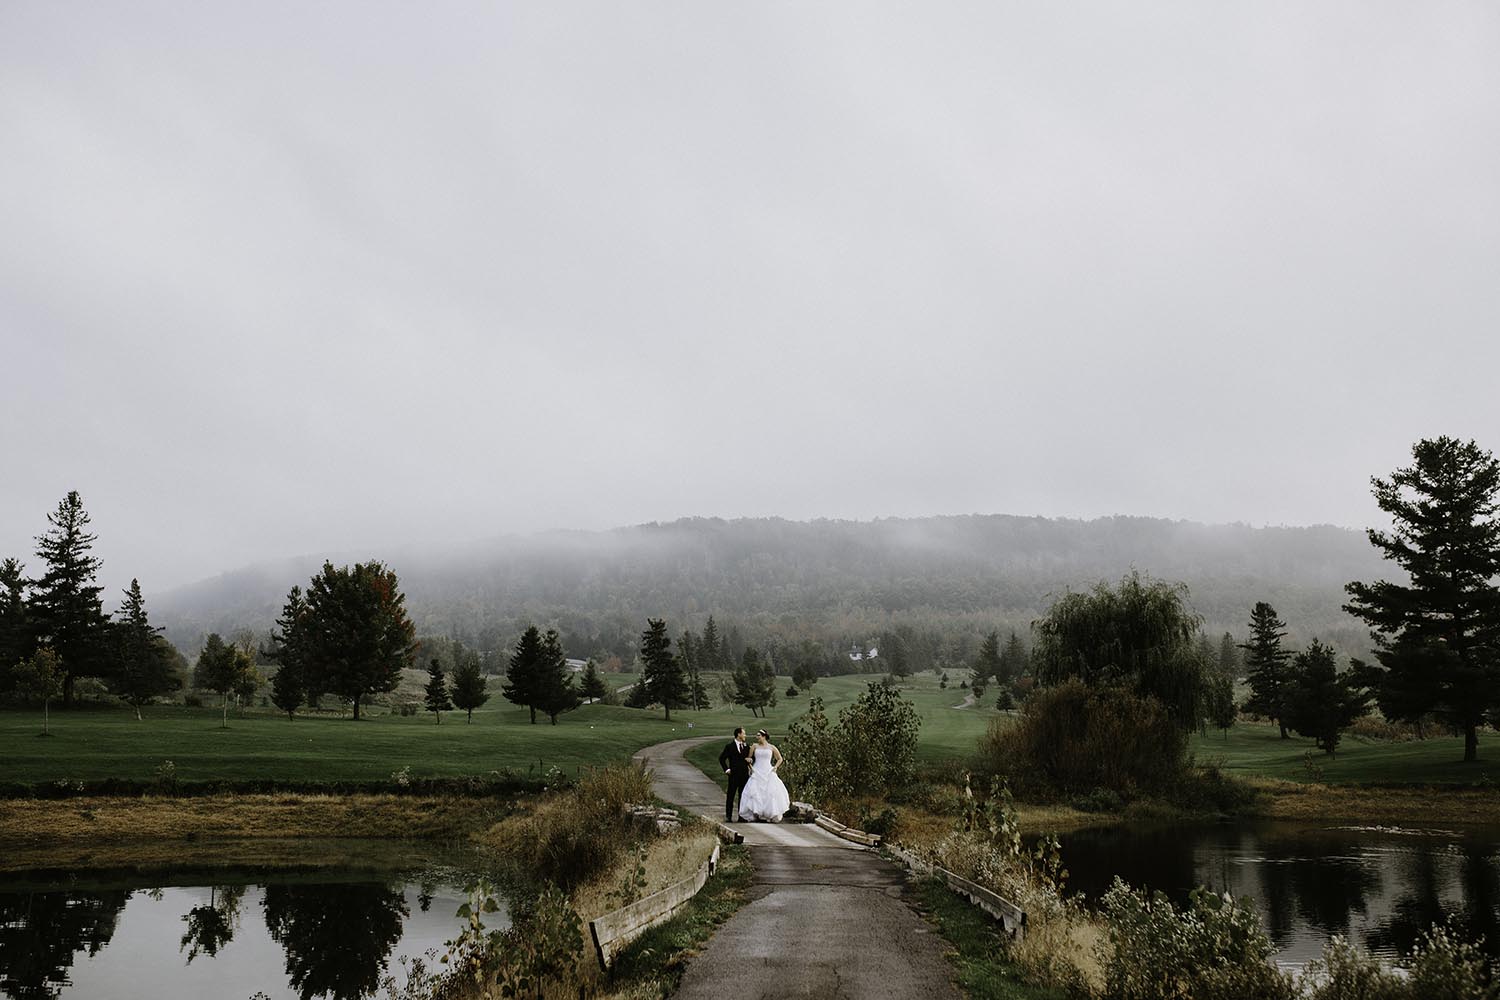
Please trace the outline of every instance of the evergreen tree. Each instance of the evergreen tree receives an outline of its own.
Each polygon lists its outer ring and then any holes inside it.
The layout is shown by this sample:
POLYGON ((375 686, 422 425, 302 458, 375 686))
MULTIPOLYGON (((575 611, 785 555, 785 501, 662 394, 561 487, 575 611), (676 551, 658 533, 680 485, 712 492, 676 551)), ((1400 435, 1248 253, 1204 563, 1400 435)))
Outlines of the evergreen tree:
POLYGON ((1029 654, 1024 644, 1013 629, 1001 654, 1002 667, 998 678, 1005 688, 1013 691, 1016 681, 1030 672, 1029 654))
POLYGON ((704 672, 724 671, 729 668, 723 657, 723 641, 718 630, 714 617, 710 615, 704 627, 701 640, 699 644, 701 668, 704 672))
POLYGON ((1287 724, 1300 735, 1314 738, 1318 747, 1330 755, 1334 753, 1342 732, 1367 711, 1369 697, 1355 675, 1348 673, 1341 676, 1337 671, 1335 656, 1330 648, 1314 640, 1305 651, 1297 654, 1293 664, 1291 685, 1287 698, 1287 724))
POLYGON ((62 696, 64 707, 70 706, 76 677, 99 675, 109 621, 102 611, 101 588, 95 580, 101 562, 90 554, 96 536, 86 531, 91 520, 77 491, 71 491, 47 517, 52 529, 37 538, 37 554, 46 568, 41 579, 32 582, 30 614, 38 637, 56 653, 63 671, 62 696))
POLYGON ((580 694, 591 702, 596 702, 608 695, 608 686, 598 671, 597 665, 592 657, 586 663, 581 682, 580 694))
POLYGON ((1230 633, 1226 631, 1222 635, 1219 646, 1218 663, 1220 672, 1232 680, 1240 675, 1241 663, 1238 646, 1230 633))
POLYGON ((1003 680, 1004 665, 997 631, 993 630, 985 636, 980 648, 972 676, 983 680, 994 679, 997 683, 1003 680))
POLYGON ((295 710, 302 704, 305 694, 297 670, 283 663, 277 670, 271 681, 271 702, 279 709, 287 713, 290 721, 294 719, 295 710))
POLYGON ((704 694, 699 672, 699 648, 695 637, 690 629, 684 629, 679 639, 679 651, 678 656, 682 664, 687 686, 687 707, 696 710, 706 707, 703 703, 704 698, 699 696, 704 694))
POLYGON ((571 673, 557 631, 550 628, 543 639, 541 667, 538 676, 538 694, 536 708, 548 716, 552 725, 556 726, 558 714, 578 708, 581 700, 573 685, 571 673))
POLYGON ((489 698, 485 679, 481 671, 478 657, 473 654, 467 654, 460 658, 453 675, 451 697, 457 709, 466 711, 468 724, 472 722, 472 710, 482 706, 489 698))
POLYGON ((318 678, 308 662, 307 651, 310 644, 305 630, 307 605, 300 586, 293 586, 271 633, 271 647, 267 655, 271 661, 280 664, 279 669, 273 680, 272 702, 291 717, 300 701, 285 703, 295 692, 299 699, 305 698, 310 706, 315 708, 322 692, 317 688, 318 678))
POLYGON ((1249 642, 1239 647, 1246 651, 1244 661, 1251 693, 1244 706, 1246 711, 1267 717, 1278 724, 1282 739, 1289 738, 1285 715, 1285 704, 1289 689, 1291 652, 1283 648, 1281 641, 1287 635, 1285 622, 1280 620, 1274 607, 1265 602, 1257 602, 1252 609, 1249 642))
POLYGON ((503 697, 515 704, 525 706, 530 710, 530 722, 535 725, 537 708, 540 700, 545 653, 541 633, 535 625, 530 625, 522 634, 509 661, 506 681, 502 688, 503 697))
POLYGON ((681 661, 670 650, 671 641, 667 634, 665 622, 660 619, 648 619, 648 628, 642 633, 640 651, 642 666, 641 681, 650 702, 662 703, 666 720, 670 720, 670 709, 686 707, 691 693, 681 661))
POLYGON ((912 674, 910 655, 907 643, 901 635, 893 632, 885 636, 882 642, 882 654, 887 657, 890 675, 897 679, 904 679, 912 674))
POLYGON ((173 669, 173 659, 159 634, 160 629, 152 626, 149 622, 138 580, 132 579, 114 629, 116 642, 116 669, 112 678, 115 691, 133 707, 139 721, 141 706, 153 698, 174 690, 181 684, 173 669))
POLYGON ((435 657, 430 660, 428 671, 428 681, 425 688, 424 697, 425 709, 433 713, 438 725, 441 721, 441 712, 453 708, 440 659, 435 657))
POLYGON ((243 650, 232 644, 225 643, 218 633, 210 633, 194 667, 193 680, 194 687, 205 690, 209 690, 221 695, 223 716, 222 727, 227 729, 227 711, 230 695, 244 686, 246 674, 253 671, 253 663, 243 650))
POLYGON ((1350 582, 1345 588, 1351 599, 1344 609, 1369 624, 1384 677, 1379 678, 1382 712, 1390 704, 1399 718, 1414 718, 1431 711, 1465 735, 1464 761, 1477 761, 1478 726, 1500 706, 1500 590, 1494 581, 1500 573, 1500 519, 1496 519, 1500 488, 1500 462, 1476 444, 1444 437, 1419 441, 1413 448, 1413 465, 1394 472, 1389 480, 1371 479, 1376 504, 1393 519, 1393 531, 1368 530, 1369 542, 1406 572, 1408 584, 1350 582))
POLYGON ((361 700, 367 695, 396 690, 403 669, 411 665, 414 658, 414 628, 406 613, 396 573, 377 561, 337 569, 327 562, 310 583, 298 629, 298 641, 310 679, 307 686, 317 692, 327 691, 353 704, 353 720, 359 720, 361 700))
POLYGON ((33 652, 25 596, 24 568, 18 559, 8 557, 0 565, 0 693, 11 687, 10 671, 15 664, 27 658, 33 652))
POLYGON ((724 636, 721 646, 723 654, 723 663, 728 664, 733 664, 737 662, 748 645, 739 626, 732 623, 724 636))

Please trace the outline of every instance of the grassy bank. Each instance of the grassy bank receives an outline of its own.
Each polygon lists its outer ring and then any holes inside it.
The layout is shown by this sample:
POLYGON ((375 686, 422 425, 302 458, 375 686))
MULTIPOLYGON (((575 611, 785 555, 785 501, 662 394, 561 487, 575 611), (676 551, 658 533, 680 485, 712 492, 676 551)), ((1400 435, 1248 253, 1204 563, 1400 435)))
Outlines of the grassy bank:
POLYGON ((1224 733, 1216 731, 1192 739, 1191 750, 1200 762, 1214 762, 1231 775, 1242 777, 1265 777, 1284 781, 1334 785, 1500 785, 1500 734, 1481 733, 1479 761, 1463 763, 1463 737, 1438 736, 1420 740, 1393 741, 1346 735, 1332 757, 1315 749, 1312 740, 1294 736, 1283 741, 1276 726, 1261 723, 1241 722, 1224 733))
POLYGON ((948 957, 955 968, 957 982, 967 996, 976 1000, 1065 1000, 1067 994, 1061 990, 1033 985, 1026 982, 1020 969, 1008 958, 1006 942, 993 919, 934 879, 926 879, 913 888, 913 902, 920 913, 933 924, 952 948, 948 957))
POLYGON ((510 802, 466 797, 249 795, 177 798, 79 798, 60 801, 13 800, 0 807, 0 872, 52 867, 73 869, 152 865, 239 863, 275 867, 347 863, 356 843, 379 841, 408 845, 393 852, 413 856, 430 852, 433 843, 456 843, 497 822, 514 807, 510 802))

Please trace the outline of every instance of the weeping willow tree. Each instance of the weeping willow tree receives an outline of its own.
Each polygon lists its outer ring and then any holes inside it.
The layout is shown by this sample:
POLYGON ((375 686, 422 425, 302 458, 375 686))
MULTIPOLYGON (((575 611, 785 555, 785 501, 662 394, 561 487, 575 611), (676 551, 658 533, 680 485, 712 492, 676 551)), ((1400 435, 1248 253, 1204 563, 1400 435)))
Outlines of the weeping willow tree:
POLYGON ((1202 619, 1189 608, 1186 585, 1156 580, 1132 571, 1115 588, 1101 582, 1089 591, 1063 595, 1033 627, 1037 637, 1032 659, 1038 681, 1049 686, 1074 677, 1091 686, 1122 686, 1159 700, 1175 722, 1187 731, 1197 727, 1205 712, 1209 671, 1197 638, 1202 619))

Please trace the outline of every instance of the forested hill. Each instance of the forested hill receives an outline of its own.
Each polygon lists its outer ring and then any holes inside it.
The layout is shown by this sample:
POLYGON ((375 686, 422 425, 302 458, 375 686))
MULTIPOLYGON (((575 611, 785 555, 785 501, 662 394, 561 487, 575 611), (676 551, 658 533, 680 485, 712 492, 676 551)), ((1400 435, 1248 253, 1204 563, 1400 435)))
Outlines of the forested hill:
MULTIPOLYGON (((330 556, 336 564, 379 557, 398 571, 420 634, 450 634, 483 649, 503 649, 528 621, 558 626, 571 656, 615 652, 628 658, 647 616, 666 616, 674 634, 685 625, 699 629, 710 612, 754 641, 814 639, 832 648, 905 627, 948 641, 998 628, 1024 630, 1057 595, 1138 569, 1159 578, 1185 582, 1209 632, 1242 634, 1253 602, 1267 599, 1282 613, 1297 644, 1316 635, 1356 654, 1368 646, 1365 629, 1340 611, 1345 582, 1391 574, 1361 533, 1331 526, 1258 528, 1127 517, 1079 520, 993 515, 878 520, 873 522, 690 519, 597 532, 560 532, 485 542, 462 551, 343 553, 330 556)), ((191 656, 206 630, 269 629, 291 585, 307 583, 322 556, 254 566, 153 597, 152 610, 174 641, 191 656)))

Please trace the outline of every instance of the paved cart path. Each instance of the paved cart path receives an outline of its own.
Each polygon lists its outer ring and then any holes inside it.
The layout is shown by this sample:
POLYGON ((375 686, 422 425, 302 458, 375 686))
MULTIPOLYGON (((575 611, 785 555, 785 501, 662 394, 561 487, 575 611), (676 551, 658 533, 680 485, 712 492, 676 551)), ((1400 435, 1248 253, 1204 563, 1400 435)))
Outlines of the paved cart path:
MULTIPOLYGON (((869 850, 843 840, 811 824, 733 824, 744 836, 756 869, 748 903, 716 932, 702 952, 690 962, 677 996, 683 1000, 778 998, 890 998, 959 999, 941 937, 902 901, 905 872, 869 850)), ((660 797, 715 821, 723 821, 724 791, 682 756, 686 749, 727 736, 672 741, 644 749, 635 756, 653 770, 655 789, 660 797)))

